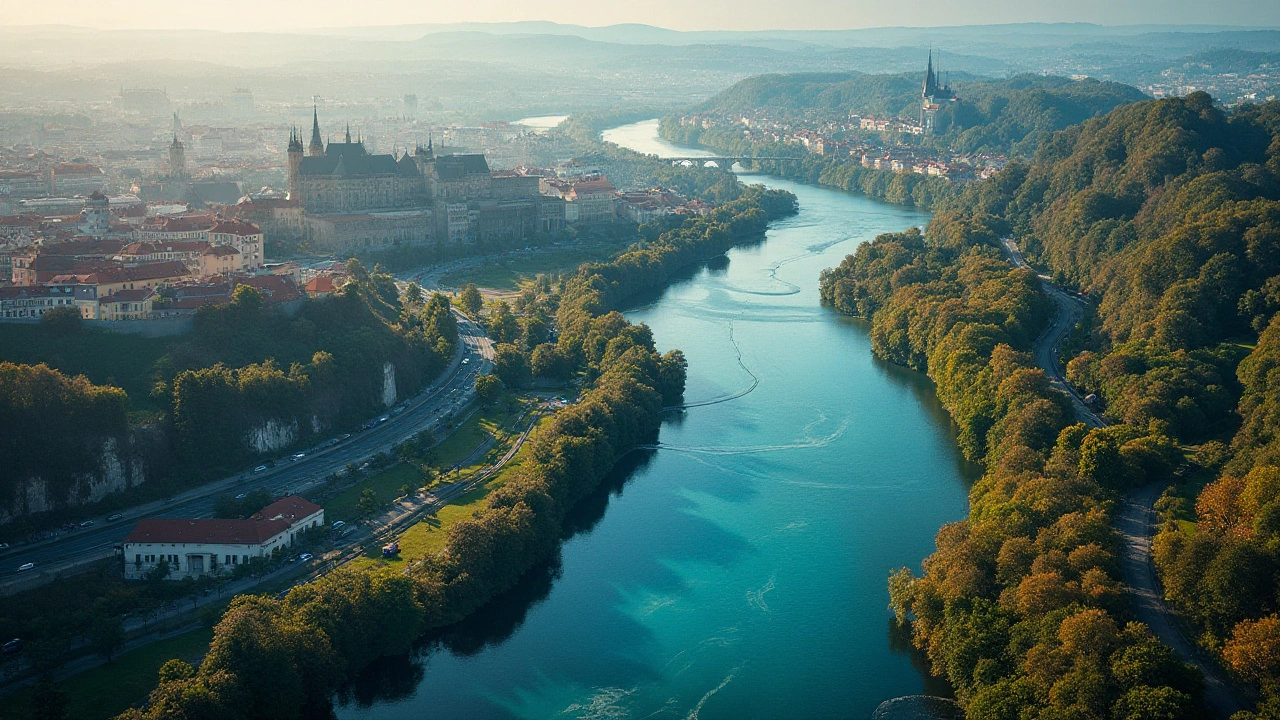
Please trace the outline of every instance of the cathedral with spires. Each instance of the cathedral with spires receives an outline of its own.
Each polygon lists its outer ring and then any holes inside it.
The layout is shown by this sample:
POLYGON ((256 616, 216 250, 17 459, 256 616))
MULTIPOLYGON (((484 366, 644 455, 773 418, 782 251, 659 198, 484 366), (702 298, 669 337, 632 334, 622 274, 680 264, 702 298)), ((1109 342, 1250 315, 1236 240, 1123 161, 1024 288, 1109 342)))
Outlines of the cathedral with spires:
POLYGON ((495 176, 482 153, 437 155, 431 141, 401 155, 368 153, 361 136, 353 139, 349 125, 341 141, 323 139, 317 110, 313 108, 313 123, 309 143, 304 147, 300 131, 292 129, 287 148, 287 188, 289 200, 302 210, 305 234, 319 247, 340 250, 436 240, 453 242, 526 237, 537 232, 554 232, 563 226, 563 208, 557 224, 554 209, 546 207, 552 199, 539 196, 537 178, 505 173, 495 176))
POLYGON ((935 130, 936 114, 943 103, 959 103, 959 97, 949 82, 944 81, 935 69, 930 50, 926 74, 922 89, 920 124, 926 134, 930 134, 935 130))

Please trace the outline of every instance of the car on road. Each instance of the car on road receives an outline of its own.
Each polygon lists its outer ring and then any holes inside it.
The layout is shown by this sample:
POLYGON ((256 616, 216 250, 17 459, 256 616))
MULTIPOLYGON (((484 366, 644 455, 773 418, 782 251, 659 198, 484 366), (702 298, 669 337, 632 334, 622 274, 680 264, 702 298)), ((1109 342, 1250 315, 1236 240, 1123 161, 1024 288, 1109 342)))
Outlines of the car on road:
POLYGON ((244 493, 241 493, 235 496, 236 501, 237 500, 242 500, 246 498, 248 494, 244 493))
POLYGON ((261 465, 256 467, 255 467, 252 472, 255 473, 259 473, 264 471, 268 469, 266 465, 261 465))
POLYGON ((312 560, 314 556, 309 553, 304 553, 298 557, 300 561, 305 562, 312 560))
POLYGON ((114 522, 122 519, 122 514, 117 513, 109 516, 105 519, 109 522, 114 522))
POLYGON ((377 419, 377 423, 382 423, 388 421, 390 416, 388 415, 383 415, 377 419))
POLYGON ((306 452, 299 452, 291 456, 291 461, 297 461, 302 459, 306 457, 306 452))
POLYGON ((469 364, 470 359, 468 358, 463 358, 461 362, 464 365, 469 364))
POLYGON ((23 644, 21 638, 14 638, 3 645, 3 653, 7 655, 16 653, 21 650, 23 644))
POLYGON ((347 440, 351 438, 351 433, 347 433, 340 436, 339 441, 343 441, 347 440))
POLYGON ((346 525, 345 521, 338 520, 331 524, 332 529, 335 530, 341 529, 342 527, 346 525))
POLYGON ((367 430, 372 428, 376 426, 379 422, 376 418, 367 422, 361 426, 361 430, 367 430))
POLYGON ((401 414, 405 409, 405 407, 401 406, 396 408, 395 408, 392 413, 392 414, 397 415, 401 414))
POLYGON ((93 520, 87 520, 80 523, 78 527, 85 528, 90 527, 95 524, 93 520))
POLYGON ((25 572, 34 569, 35 565, 33 562, 29 562, 20 566, 18 569, 19 572, 25 572))

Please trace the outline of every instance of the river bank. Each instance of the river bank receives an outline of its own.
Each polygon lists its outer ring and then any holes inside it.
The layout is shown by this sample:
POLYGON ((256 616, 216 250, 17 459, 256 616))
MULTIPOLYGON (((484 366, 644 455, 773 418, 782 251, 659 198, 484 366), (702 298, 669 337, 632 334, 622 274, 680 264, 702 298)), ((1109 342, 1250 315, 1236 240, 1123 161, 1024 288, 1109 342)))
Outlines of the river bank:
POLYGON ((872 359, 865 326, 820 308, 817 299, 817 273, 877 234, 924 223, 928 216, 842 193, 764 178, 743 178, 794 191, 800 198, 801 214, 772 224, 762 242, 733 249, 626 312, 629 320, 649 324, 660 350, 679 347, 690 360, 685 412, 669 415, 654 447, 629 457, 574 514, 559 559, 410 659, 379 664, 336 710, 340 718, 388 718, 428 712, 437 717, 867 717, 884 699, 930 690, 901 638, 892 633, 885 580, 891 568, 917 564, 930 551, 937 526, 964 516, 971 468, 960 459, 948 420, 924 377, 872 359))

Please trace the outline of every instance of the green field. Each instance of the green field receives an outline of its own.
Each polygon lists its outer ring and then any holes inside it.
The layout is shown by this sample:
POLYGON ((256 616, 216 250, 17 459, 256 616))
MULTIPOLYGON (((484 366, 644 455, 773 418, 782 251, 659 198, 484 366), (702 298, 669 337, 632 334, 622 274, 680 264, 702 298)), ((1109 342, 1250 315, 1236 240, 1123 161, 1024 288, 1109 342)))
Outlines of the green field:
MULTIPOLYGON (((185 634, 148 644, 122 654, 105 664, 70 677, 60 684, 68 696, 67 717, 79 720, 105 720, 144 700, 157 683, 157 671, 168 659, 179 658, 196 665, 207 651, 213 636, 212 629, 202 628, 185 634)), ((29 687, 4 696, 0 703, 0 720, 25 720, 30 717, 30 703, 32 691, 29 687)))
MULTIPOLYGON (((388 560, 382 560, 379 547, 370 548, 365 557, 355 561, 356 566, 410 562, 442 550, 447 539, 450 528, 456 523, 473 517, 485 508, 485 500, 489 493, 505 484, 527 459, 528 445, 522 447, 507 465, 489 480, 440 509, 436 515, 427 518, 409 528, 398 538, 401 545, 400 555, 388 560)), ((548 422, 550 418, 543 418, 540 423, 548 422)))
MULTIPOLYGON (((514 430, 512 424, 518 415, 509 411, 507 402, 500 401, 489 408, 483 408, 473 413, 450 435, 432 449, 429 463, 438 468, 447 469, 465 461, 484 443, 493 440, 495 447, 504 445, 510 441, 514 430)), ((416 489, 425 483, 426 477, 417 465, 401 462, 375 474, 357 484, 321 501, 330 522, 337 520, 350 521, 359 517, 357 507, 361 494, 367 489, 374 489, 379 506, 385 506, 401 495, 400 490, 406 485, 416 489)), ((483 456, 479 461, 460 469, 458 476, 464 476, 476 470, 487 461, 483 456)), ((440 479, 448 481, 451 476, 445 475, 440 479)))

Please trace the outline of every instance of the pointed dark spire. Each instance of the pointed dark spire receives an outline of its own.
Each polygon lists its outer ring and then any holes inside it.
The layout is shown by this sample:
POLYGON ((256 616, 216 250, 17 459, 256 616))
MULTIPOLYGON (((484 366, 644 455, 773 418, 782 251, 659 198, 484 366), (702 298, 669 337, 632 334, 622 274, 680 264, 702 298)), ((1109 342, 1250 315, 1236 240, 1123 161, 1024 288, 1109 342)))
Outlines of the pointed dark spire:
POLYGON ((323 155, 324 151, 324 142, 321 135, 318 120, 318 108, 313 104, 313 125, 310 142, 308 149, 309 154, 313 156, 323 155))
POLYGON ((345 137, 345 143, 350 144, 352 143, 352 137, 351 137, 349 124, 348 122, 346 126, 345 137))

